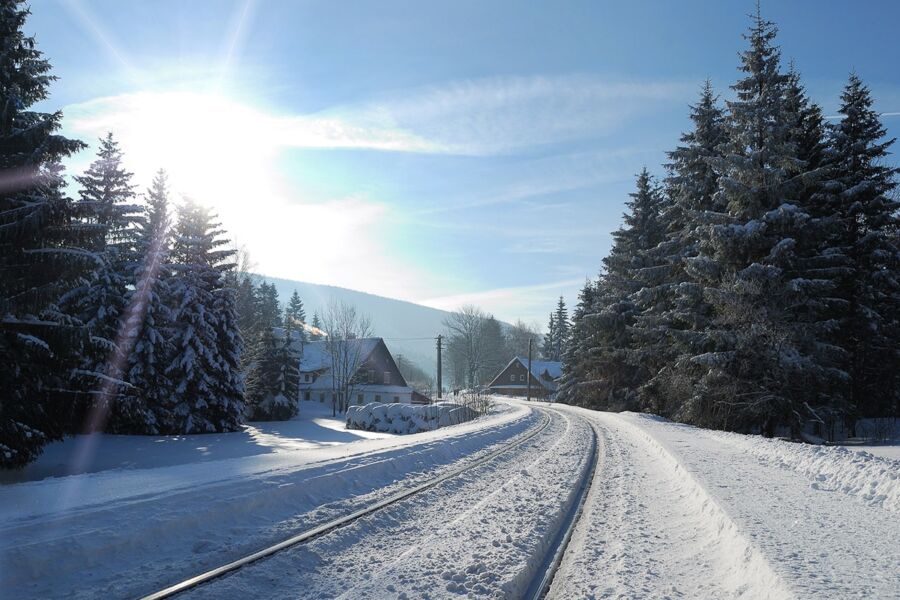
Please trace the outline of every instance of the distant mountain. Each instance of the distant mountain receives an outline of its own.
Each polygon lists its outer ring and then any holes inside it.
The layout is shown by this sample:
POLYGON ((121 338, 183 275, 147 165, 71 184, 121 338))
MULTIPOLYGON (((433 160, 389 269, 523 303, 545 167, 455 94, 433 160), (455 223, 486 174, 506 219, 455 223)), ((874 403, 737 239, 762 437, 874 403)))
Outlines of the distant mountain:
POLYGON ((259 276, 275 285, 282 303, 286 303, 295 289, 303 302, 307 320, 311 321, 314 312, 322 313, 329 302, 334 299, 353 305, 360 312, 369 316, 372 321, 374 335, 385 338, 385 342, 395 358, 401 354, 433 377, 436 370, 436 336, 444 331, 443 320, 451 313, 409 302, 338 287, 283 279, 265 276, 259 276))

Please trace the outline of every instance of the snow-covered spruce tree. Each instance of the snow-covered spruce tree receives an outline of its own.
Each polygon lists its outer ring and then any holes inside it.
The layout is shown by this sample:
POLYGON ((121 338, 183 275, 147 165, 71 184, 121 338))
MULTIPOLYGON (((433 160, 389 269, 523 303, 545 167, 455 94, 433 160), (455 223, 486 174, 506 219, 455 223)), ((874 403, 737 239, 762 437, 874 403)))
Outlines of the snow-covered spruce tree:
POLYGON ((701 225, 716 221, 721 210, 714 200, 718 187, 718 177, 709 161, 721 157, 719 150, 725 140, 724 116, 710 82, 706 80, 698 103, 692 106, 690 115, 694 128, 681 136, 681 144, 668 154, 668 175, 664 183, 668 201, 664 206, 662 219, 666 226, 665 239, 651 253, 653 265, 639 272, 644 288, 637 294, 642 310, 635 323, 636 334, 641 341, 646 370, 653 375, 641 390, 641 403, 644 409, 667 416, 678 413, 681 419, 693 422, 702 422, 705 408, 695 396, 692 382, 696 368, 690 361, 690 357, 708 350, 702 333, 709 321, 712 309, 703 297, 705 268, 691 269, 698 260, 698 244, 701 225))
POLYGON ((191 200, 187 200, 180 209, 174 231, 172 258, 173 277, 171 287, 173 314, 173 338, 174 354, 165 372, 174 385, 172 402, 174 421, 165 433, 213 432, 235 430, 240 424, 244 409, 244 386, 239 364, 241 344, 234 307, 234 292, 225 286, 225 275, 234 266, 228 261, 235 251, 224 248, 227 242, 220 237, 222 233, 212 212, 191 200))
POLYGON ((294 331, 301 341, 306 341, 307 337, 305 326, 306 318, 302 301, 297 291, 294 290, 286 307, 284 317, 285 329, 294 331))
POLYGON ((314 312, 312 320, 311 325, 314 331, 310 333, 310 339, 314 341, 322 339, 321 329, 322 325, 319 317, 317 312, 314 312))
POLYGON ((570 333, 570 324, 568 316, 568 312, 563 297, 560 295, 556 310, 553 317, 555 328, 553 342, 553 352, 554 358, 551 360, 561 361, 567 345, 570 333))
POLYGON ((604 260, 604 271, 601 275, 596 288, 595 305, 591 318, 594 327, 593 346, 589 348, 592 364, 591 381, 596 382, 595 396, 596 408, 615 410, 639 409, 638 390, 650 377, 643 364, 635 358, 639 342, 633 330, 638 310, 634 295, 642 286, 637 273, 655 263, 656 259, 651 253, 664 238, 664 227, 661 218, 662 194, 645 168, 637 178, 636 191, 630 194, 630 199, 626 204, 628 210, 623 217, 623 226, 613 233, 613 245, 609 254, 604 260))
POLYGON ((594 396, 598 383, 592 378, 593 362, 590 350, 597 345, 595 312, 596 308, 597 284, 587 280, 579 295, 579 300, 573 312, 569 339, 562 360, 563 373, 557 397, 558 401, 573 405, 592 407, 599 405, 594 396))
POLYGON ((257 289, 257 318, 263 329, 253 338, 252 359, 248 364, 246 382, 246 411, 248 419, 265 421, 289 419, 297 414, 299 394, 299 354, 295 346, 300 339, 296 327, 300 322, 289 309, 285 309, 284 326, 280 336, 276 332, 279 302, 275 286, 263 282, 257 289))
POLYGON ((546 360, 556 360, 559 358, 556 354, 556 317, 555 313, 551 312, 548 321, 547 332, 543 337, 541 349, 541 356, 546 360))
POLYGON ((73 202, 62 194, 61 160, 82 148, 84 144, 58 135, 62 114, 31 111, 32 105, 46 99, 52 80, 51 65, 35 47, 35 39, 22 33, 29 12, 23 1, 1 0, 0 7, 0 165, 4 181, 0 194, 0 357, 0 467, 20 467, 37 457, 46 441, 58 438, 69 423, 75 395, 69 391, 69 378, 76 367, 85 336, 78 322, 65 317, 58 307, 58 300, 88 275, 103 258, 89 250, 91 233, 78 227, 73 202))
POLYGON ((134 187, 131 182, 132 174, 126 171, 122 164, 122 154, 116 141, 109 134, 101 139, 97 158, 83 175, 74 177, 81 186, 80 199, 76 206, 81 218, 81 227, 96 234, 91 249, 104 257, 84 284, 66 295, 63 304, 66 309, 89 328, 91 343, 85 348, 80 372, 89 376, 78 377, 90 400, 80 407, 82 413, 91 410, 100 411, 93 427, 102 427, 111 404, 115 402, 121 385, 114 383, 123 379, 124 362, 122 358, 124 338, 119 334, 138 262, 136 228, 143 216, 141 207, 134 203, 134 187), (91 377, 98 373, 102 378, 91 377))
POLYGON ((246 412, 249 420, 260 421, 286 420, 296 415, 298 407, 299 356, 290 342, 291 338, 286 335, 279 339, 271 327, 266 327, 258 341, 254 361, 247 374, 246 412))
POLYGON ((701 240, 699 262, 710 281, 703 292, 716 311, 714 320, 705 332, 714 349, 689 359, 704 372, 694 383, 695 392, 712 407, 708 425, 743 430, 759 427, 771 434, 777 424, 788 424, 796 431, 805 412, 801 399, 822 384, 821 371, 813 356, 806 353, 808 330, 794 321, 791 307, 803 302, 807 291, 795 285, 792 274, 797 256, 797 235, 810 218, 795 203, 803 188, 805 169, 791 135, 794 128, 784 102, 789 78, 780 71, 780 52, 774 44, 777 29, 757 13, 747 37, 751 47, 742 54, 741 69, 746 76, 732 86, 737 99, 728 103, 728 138, 722 149, 723 157, 711 161, 719 177, 719 189, 713 202, 723 206, 726 222, 706 226, 706 238, 701 240))
POLYGON ((176 417, 173 413, 173 385, 165 371, 174 353, 172 342, 171 273, 169 258, 171 247, 171 221, 169 191, 166 173, 161 169, 155 176, 145 195, 146 207, 144 218, 138 223, 135 244, 138 261, 134 268, 134 286, 128 297, 122 346, 127 349, 126 373, 124 379, 129 385, 122 389, 111 411, 108 430, 119 433, 138 434, 156 434, 175 430, 176 417))
POLYGON ((479 365, 477 379, 480 384, 487 384, 504 368, 511 358, 500 323, 491 314, 484 319, 481 332, 483 349, 483 359, 479 365))
POLYGON ((846 272, 839 282, 838 295, 847 305, 840 318, 839 343, 847 354, 846 368, 850 375, 850 406, 852 417, 898 415, 900 388, 900 322, 900 255, 892 237, 897 235, 900 204, 894 198, 897 169, 884 163, 894 139, 885 139, 886 132, 876 111, 869 90, 856 74, 851 75, 841 97, 840 120, 831 130, 833 166, 826 196, 829 209, 837 221, 831 246, 846 259, 846 272))

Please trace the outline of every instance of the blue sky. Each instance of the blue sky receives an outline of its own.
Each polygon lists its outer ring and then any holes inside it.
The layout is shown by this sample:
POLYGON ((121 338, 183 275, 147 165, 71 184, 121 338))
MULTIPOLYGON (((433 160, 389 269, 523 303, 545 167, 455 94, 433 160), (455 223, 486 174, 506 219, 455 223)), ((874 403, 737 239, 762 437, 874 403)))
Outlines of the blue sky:
MULTIPOLYGON (((455 0, 451 2, 203 1, 42 0, 33 4, 29 26, 59 76, 46 107, 63 109, 66 132, 92 144, 109 128, 119 137, 138 181, 145 186, 159 166, 170 170, 175 191, 214 206, 237 241, 247 246, 261 273, 347 287, 450 309, 470 301, 506 320, 544 321, 560 293, 573 303, 584 279, 597 273, 636 173, 645 165, 659 175, 665 153, 688 125, 687 110, 707 76, 725 99, 734 79, 752 2, 494 2, 455 0)), ((831 115, 848 72, 854 68, 873 90, 879 111, 900 112, 900 48, 896 36, 900 2, 839 3, 810 1, 763 2, 764 16, 778 22, 784 59, 793 58, 810 93, 831 115)), ((88 150, 67 165, 75 173, 92 160, 88 150)), ((900 130, 899 116, 884 116, 892 136, 900 130)))

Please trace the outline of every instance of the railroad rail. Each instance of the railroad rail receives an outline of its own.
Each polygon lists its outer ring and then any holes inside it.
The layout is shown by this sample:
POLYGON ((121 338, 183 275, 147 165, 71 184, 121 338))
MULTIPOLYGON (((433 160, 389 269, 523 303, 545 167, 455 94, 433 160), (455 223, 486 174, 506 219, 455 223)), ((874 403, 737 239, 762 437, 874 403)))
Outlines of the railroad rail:
POLYGON ((519 435, 496 450, 467 464, 451 470, 430 480, 399 492, 352 513, 332 520, 292 536, 282 541, 172 585, 143 597, 142 600, 160 600, 172 597, 207 583, 294 546, 311 541, 333 531, 346 526, 361 518, 376 512, 429 489, 482 465, 526 442, 541 432, 549 425, 551 418, 546 410, 540 409, 544 416, 544 420, 540 425, 525 433, 519 435))
POLYGON ((529 600, 542 600, 547 596, 573 534, 582 515, 587 498, 591 489, 599 462, 600 448, 596 424, 588 419, 592 432, 592 459, 581 482, 578 493, 578 497, 551 545, 552 551, 547 557, 535 576, 525 595, 529 600))

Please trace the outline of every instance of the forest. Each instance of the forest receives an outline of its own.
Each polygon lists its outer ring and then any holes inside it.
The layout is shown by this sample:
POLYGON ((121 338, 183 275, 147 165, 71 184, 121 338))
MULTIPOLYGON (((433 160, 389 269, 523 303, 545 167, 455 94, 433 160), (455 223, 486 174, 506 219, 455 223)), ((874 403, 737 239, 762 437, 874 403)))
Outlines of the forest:
POLYGON ((893 139, 887 139, 870 90, 854 72, 845 84, 836 116, 829 116, 806 94, 798 68, 791 62, 785 69, 776 41, 777 27, 756 12, 739 65, 741 75, 723 104, 708 81, 690 112, 693 127, 668 154, 664 177, 657 181, 646 169, 639 174, 621 227, 613 233, 613 245, 596 280, 587 282, 574 309, 560 395, 561 401, 597 409, 645 411, 704 427, 772 434, 786 430, 795 438, 808 428, 827 438, 839 427, 851 432, 860 418, 900 416, 900 264, 896 170, 887 159, 893 139))

